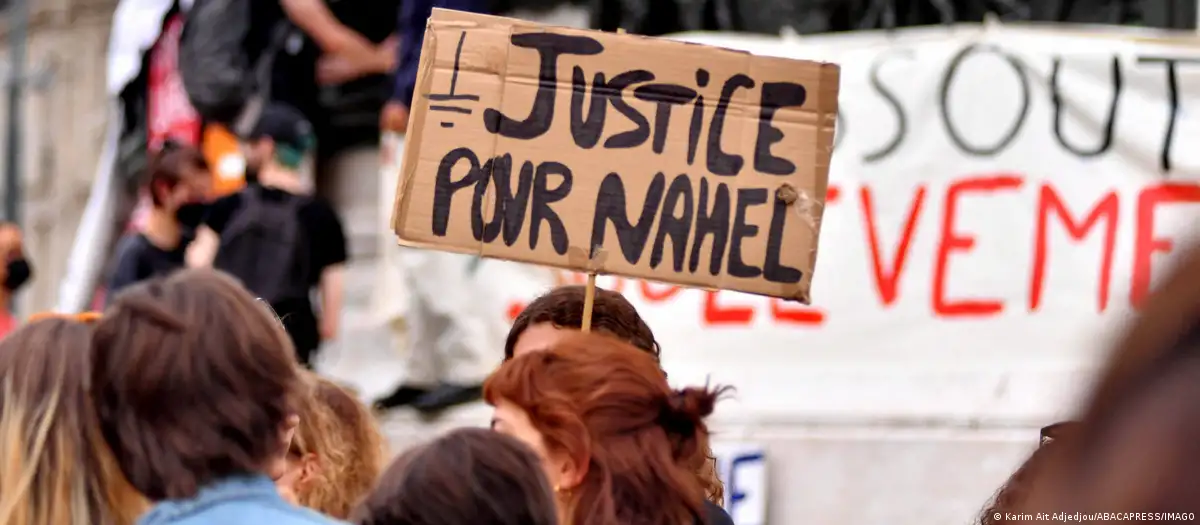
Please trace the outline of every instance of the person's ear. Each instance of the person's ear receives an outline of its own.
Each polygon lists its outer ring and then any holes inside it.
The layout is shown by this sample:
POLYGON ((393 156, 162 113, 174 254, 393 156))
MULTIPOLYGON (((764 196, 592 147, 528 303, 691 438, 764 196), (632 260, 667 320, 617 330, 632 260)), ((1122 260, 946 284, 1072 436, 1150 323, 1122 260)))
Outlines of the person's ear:
POLYGON ((315 453, 307 453, 300 459, 301 465, 301 472, 298 479, 298 484, 303 485, 317 479, 322 476, 322 467, 320 457, 315 453))
POLYGON ((293 414, 286 417, 280 430, 281 434, 281 438, 285 445, 285 450, 290 446, 295 436, 296 431, 300 422, 300 416, 296 414, 293 414))
POLYGON ((170 200, 170 188, 166 181, 162 180, 155 180, 150 184, 149 189, 151 194, 152 202, 157 202, 161 205, 168 205, 170 200))
POLYGON ((556 491, 568 491, 573 489, 581 484, 587 473, 588 469, 588 462, 582 458, 572 458, 569 454, 561 453, 554 459, 557 482, 552 482, 556 491))

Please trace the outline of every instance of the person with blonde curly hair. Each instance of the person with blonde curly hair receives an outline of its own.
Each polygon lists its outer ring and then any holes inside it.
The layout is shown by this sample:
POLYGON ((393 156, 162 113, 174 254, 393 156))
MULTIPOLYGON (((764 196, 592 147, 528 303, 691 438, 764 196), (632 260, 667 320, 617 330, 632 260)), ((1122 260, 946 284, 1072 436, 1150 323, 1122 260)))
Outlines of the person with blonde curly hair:
POLYGON ((289 453, 288 469, 276 482, 285 499, 338 519, 346 519, 355 505, 369 493, 382 471, 385 459, 384 439, 370 411, 346 388, 310 372, 304 372, 304 377, 309 389, 301 402, 300 421, 289 453))

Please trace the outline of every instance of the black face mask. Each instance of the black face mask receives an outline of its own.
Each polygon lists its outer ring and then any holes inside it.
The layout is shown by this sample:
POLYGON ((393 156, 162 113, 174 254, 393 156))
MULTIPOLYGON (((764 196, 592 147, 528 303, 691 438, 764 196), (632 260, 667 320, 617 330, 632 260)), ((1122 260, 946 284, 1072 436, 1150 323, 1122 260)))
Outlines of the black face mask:
POLYGON ((195 229, 201 224, 208 210, 208 204, 204 203, 189 203, 181 206, 175 213, 176 218, 185 229, 195 229))
POLYGON ((11 261, 7 264, 7 274, 4 283, 4 287, 9 290, 15 292, 28 282, 32 275, 32 271, 31 267, 26 259, 22 258, 11 261))

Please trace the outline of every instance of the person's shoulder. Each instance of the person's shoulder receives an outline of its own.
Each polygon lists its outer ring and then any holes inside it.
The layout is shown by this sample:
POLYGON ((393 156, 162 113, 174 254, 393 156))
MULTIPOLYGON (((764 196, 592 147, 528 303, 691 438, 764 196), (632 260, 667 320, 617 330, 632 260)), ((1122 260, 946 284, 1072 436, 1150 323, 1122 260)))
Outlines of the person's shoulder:
POLYGON ((222 502, 210 502, 206 505, 197 501, 191 501, 180 504, 160 504, 140 519, 137 525, 202 525, 214 523, 221 523, 229 525, 259 525, 263 523, 274 525, 343 525, 343 522, 337 521, 309 509, 292 505, 280 500, 256 499, 230 500, 222 502))
POLYGON ((314 210, 324 212, 333 212, 335 208, 329 200, 319 195, 304 194, 298 197, 302 200, 302 204, 305 209, 314 210))
POLYGON ((122 234, 118 240, 116 248, 118 250, 127 250, 139 248, 148 244, 148 240, 143 233, 136 231, 133 231, 122 234))
POLYGON ((224 192, 216 196, 212 201, 214 203, 223 203, 240 200, 242 195, 248 191, 250 191, 253 186, 252 184, 244 184, 235 190, 224 192))
POLYGON ((288 189, 282 187, 255 185, 253 186, 248 186, 239 193, 244 195, 248 195, 252 193, 256 197, 264 202, 275 204, 282 204, 294 207, 298 209, 305 209, 315 197, 309 194, 288 189))
POLYGON ((212 201, 209 206, 209 213, 226 214, 238 208, 243 199, 243 194, 248 190, 245 188, 219 196, 212 201))
POLYGON ((273 525, 341 525, 345 523, 326 516, 311 509, 290 504, 281 500, 271 501, 270 508, 262 517, 266 519, 255 523, 269 522, 273 525))
POLYGON ((725 509, 707 500, 704 502, 706 525, 735 525, 732 519, 725 509))
POLYGON ((282 501, 279 501, 275 503, 275 516, 269 516, 271 525, 344 525, 344 522, 333 519, 314 510, 308 508, 292 505, 282 501))
POLYGON ((215 207, 229 207, 236 206, 243 198, 243 194, 249 190, 248 186, 241 189, 222 195, 213 200, 211 205, 215 207))
POLYGON ((305 195, 301 197, 303 200, 300 205, 301 213, 317 220, 322 221, 340 221, 337 211, 333 204, 325 198, 317 195, 305 195))
POLYGON ((119 261, 139 256, 150 244, 143 234, 139 232, 131 232, 123 235, 119 238, 117 243, 113 252, 114 259, 119 261))

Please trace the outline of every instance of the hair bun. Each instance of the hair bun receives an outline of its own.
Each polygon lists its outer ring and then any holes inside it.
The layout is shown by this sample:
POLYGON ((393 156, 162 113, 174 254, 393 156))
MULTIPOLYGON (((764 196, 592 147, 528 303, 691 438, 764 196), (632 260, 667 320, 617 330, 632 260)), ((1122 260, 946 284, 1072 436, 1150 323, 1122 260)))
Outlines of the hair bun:
POLYGON ((711 392, 703 388, 688 387, 680 390, 675 390, 670 397, 669 405, 671 410, 681 417, 692 419, 701 419, 712 414, 719 395, 719 392, 711 392))
POLYGON ((697 428, 703 425, 703 420, 714 412, 716 403, 729 387, 722 387, 713 389, 696 387, 688 387, 680 390, 673 390, 667 399, 660 416, 660 423, 668 432, 684 436, 689 436, 695 433, 697 428))

